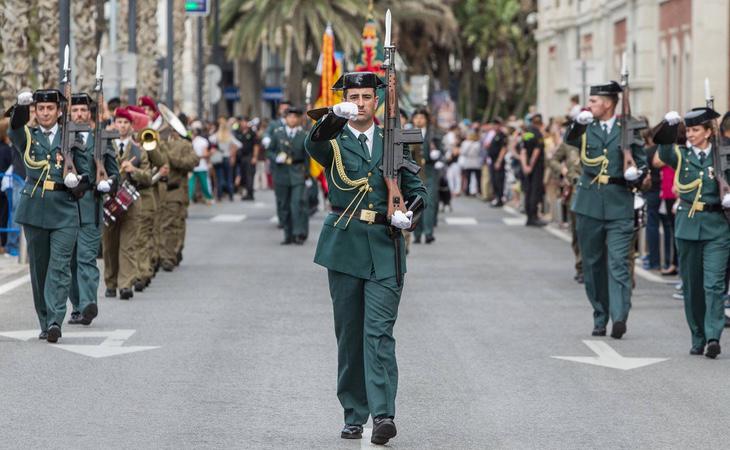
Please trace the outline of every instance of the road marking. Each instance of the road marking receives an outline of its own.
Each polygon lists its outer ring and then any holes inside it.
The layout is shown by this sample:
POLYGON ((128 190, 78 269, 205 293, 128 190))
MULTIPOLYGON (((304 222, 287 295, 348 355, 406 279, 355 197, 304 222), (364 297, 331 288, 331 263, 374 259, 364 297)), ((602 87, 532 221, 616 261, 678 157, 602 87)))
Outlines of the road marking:
POLYGON ((460 226, 467 225, 465 226, 473 225, 477 225, 477 220, 472 217, 446 217, 445 220, 448 225, 453 225, 460 226))
POLYGON ((240 214, 221 214, 214 216, 211 220, 211 222, 222 222, 226 223, 237 222, 241 222, 246 219, 246 215, 240 214))
POLYGON ((516 226, 525 225, 525 219, 521 217, 505 217, 502 219, 505 225, 512 226, 516 226))
POLYGON ((547 226, 543 228, 552 235, 566 242, 570 243, 573 241, 572 240, 571 236, 561 230, 554 227, 550 225, 547 226))
POLYGON ((370 442, 372 434, 372 428, 370 427, 364 427, 362 433, 361 448, 381 447, 382 449, 382 446, 378 446, 370 442))
POLYGON ((619 354, 607 343, 603 341, 591 340, 583 340, 582 342, 590 348, 597 356, 589 357, 574 357, 552 356, 551 358, 594 365, 622 370, 626 371, 650 365, 668 360, 670 358, 646 358, 624 357, 619 354))
POLYGON ((517 216, 522 216, 522 214, 518 211, 512 207, 507 205, 503 205, 502 209, 509 214, 517 216))
POLYGON ((27 283, 30 281, 30 275, 28 274, 13 280, 2 285, 0 285, 0 295, 4 294, 13 290, 14 289, 27 283))
POLYGON ((266 203, 262 202, 255 202, 251 205, 255 208, 261 208, 259 209, 266 208, 269 206, 266 203))
MULTIPOLYGON (((136 331, 132 329, 117 329, 119 330, 107 331, 96 330, 86 331, 75 331, 63 332, 62 339, 87 338, 105 338, 102 342, 96 345, 80 345, 58 344, 52 345, 52 347, 94 358, 101 358, 161 348, 158 346, 123 346, 124 342, 132 336, 136 331)), ((23 331, 0 332, 1 336, 23 341, 27 341, 33 339, 37 339, 38 334, 38 330, 22 330, 23 331)))

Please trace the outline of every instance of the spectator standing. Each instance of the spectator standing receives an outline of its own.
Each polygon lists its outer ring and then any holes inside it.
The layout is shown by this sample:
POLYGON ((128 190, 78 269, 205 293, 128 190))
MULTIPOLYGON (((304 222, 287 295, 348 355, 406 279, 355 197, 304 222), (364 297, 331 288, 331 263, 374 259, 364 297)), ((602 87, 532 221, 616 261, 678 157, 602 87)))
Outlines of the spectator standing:
MULTIPOLYGON (((237 154, 236 162, 237 168, 236 185, 243 187, 245 194, 242 193, 242 200, 246 201, 250 201, 254 200, 256 167, 259 158, 260 146, 256 132, 252 128, 248 118, 244 117, 239 119, 238 126, 234 133, 235 138, 242 144, 237 154)), ((265 165, 263 169, 265 172, 265 165)))
POLYGON ((541 114, 533 114, 523 136, 520 153, 520 158, 522 169, 524 174, 523 191, 525 195, 525 210, 527 217, 526 226, 543 226, 546 224, 540 220, 538 216, 538 206, 542 200, 544 193, 544 140, 541 128, 543 123, 541 114))
POLYGON ((202 134, 203 125, 198 120, 192 124, 192 144, 196 154, 200 159, 198 165, 194 168, 193 173, 189 181, 189 193, 191 202, 195 198, 196 188, 199 183, 204 198, 207 204, 212 203, 213 197, 209 188, 208 177, 209 166, 208 161, 210 157, 210 145, 208 141, 202 134))
POLYGON ((495 123, 494 134, 488 146, 487 153, 490 179, 494 196, 492 206, 497 207, 502 207, 504 203, 505 169, 505 159, 507 152, 507 136, 503 127, 501 119, 497 118, 494 122, 495 123))
POLYGON ((210 135, 209 142, 217 147, 210 158, 215 171, 217 200, 221 201, 224 191, 228 194, 229 200, 233 200, 234 189, 233 186, 233 167, 237 150, 242 147, 242 143, 235 138, 231 130, 231 127, 225 117, 218 118, 218 127, 216 132, 210 135))
POLYGON ((463 185, 463 192, 468 196, 473 195, 471 190, 472 174, 476 179, 476 186, 477 194, 481 196, 481 172, 482 160, 480 146, 477 133, 471 129, 465 140, 461 143, 459 152, 461 162, 463 185))
POLYGON ((648 253, 644 263, 644 268, 648 270, 660 270, 660 235, 659 231, 660 221, 660 205, 662 201, 660 195, 662 188, 661 167, 664 165, 658 157, 657 152, 657 147, 653 142, 651 136, 651 129, 647 128, 642 133, 645 142, 647 158, 649 165, 649 177, 651 181, 649 189, 643 193, 647 203, 647 216, 645 234, 648 249, 648 253))

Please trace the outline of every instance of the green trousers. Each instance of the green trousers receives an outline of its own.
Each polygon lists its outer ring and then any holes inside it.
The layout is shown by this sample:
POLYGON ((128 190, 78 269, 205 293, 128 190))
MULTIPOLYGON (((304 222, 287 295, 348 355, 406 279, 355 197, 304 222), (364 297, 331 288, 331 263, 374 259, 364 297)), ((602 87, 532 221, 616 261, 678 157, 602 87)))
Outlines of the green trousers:
POLYGON ((435 227, 438 219, 439 199, 439 173, 428 175, 426 183, 429 199, 428 204, 424 210, 421 218, 414 231, 415 238, 419 240, 424 233, 426 237, 433 236, 435 227))
POLYGON ((586 294, 593 308, 594 327, 606 327, 609 317, 614 322, 627 320, 631 304, 631 296, 632 284, 629 272, 628 257, 634 235, 633 219, 601 220, 580 214, 576 214, 576 228, 582 260, 586 294))
POLYGON ((699 347, 704 346, 708 340, 719 340, 725 323, 724 314, 724 307, 722 298, 725 290, 725 277, 726 267, 730 250, 730 235, 711 240, 697 241, 676 239, 679 261, 679 269, 683 285, 686 318, 690 329, 693 347, 699 347))
POLYGON ((55 324, 61 327, 66 314, 66 302, 69 295, 71 280, 70 263, 78 231, 77 227, 62 228, 52 230, 24 224, 23 228, 27 242, 32 289, 35 307, 41 330, 46 332, 50 325, 55 324))
POLYGON ((397 286, 395 277, 379 280, 372 274, 370 279, 362 279, 339 272, 328 270, 330 292, 333 304, 335 331, 338 349, 338 373, 337 394, 344 411, 345 424, 360 425, 366 423, 369 415, 394 417, 398 376, 393 331, 402 289, 397 286))
POLYGON ((100 274, 97 264, 96 259, 100 246, 102 232, 101 225, 97 226, 94 222, 90 224, 82 224, 79 230, 76 242, 75 250, 72 255, 71 264, 71 285, 69 297, 73 307, 73 312, 82 312, 89 304, 97 303, 97 296, 100 274))
POLYGON ((294 236, 306 236, 308 232, 308 214, 306 214, 307 209, 305 206, 305 183, 289 186, 275 185, 275 192, 277 213, 283 227, 286 239, 290 239, 294 236))

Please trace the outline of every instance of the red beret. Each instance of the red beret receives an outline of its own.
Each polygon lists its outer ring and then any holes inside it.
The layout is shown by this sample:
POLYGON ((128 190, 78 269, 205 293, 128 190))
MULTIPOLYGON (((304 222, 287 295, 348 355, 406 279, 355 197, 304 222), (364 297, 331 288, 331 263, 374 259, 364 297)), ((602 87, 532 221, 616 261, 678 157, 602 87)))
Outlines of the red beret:
POLYGON ((130 113, 126 108, 120 108, 122 107, 115 109, 115 118, 121 118, 129 120, 131 122, 133 122, 133 117, 130 113))
POLYGON ((158 110, 157 106, 155 102, 151 97, 147 96, 141 96, 138 102, 140 106, 146 106, 152 109, 153 111, 158 112, 158 110))
POLYGON ((130 105, 128 105, 127 108, 130 111, 141 114, 146 114, 145 110, 140 106, 130 105))

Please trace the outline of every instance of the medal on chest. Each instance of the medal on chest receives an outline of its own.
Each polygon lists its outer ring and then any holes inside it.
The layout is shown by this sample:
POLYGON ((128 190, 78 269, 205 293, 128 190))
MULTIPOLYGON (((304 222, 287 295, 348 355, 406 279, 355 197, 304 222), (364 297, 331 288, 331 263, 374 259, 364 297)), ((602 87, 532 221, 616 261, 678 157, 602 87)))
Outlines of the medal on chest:
POLYGON ((61 153, 59 152, 57 152, 55 156, 56 162, 54 166, 57 169, 61 169, 63 166, 63 157, 61 153))

